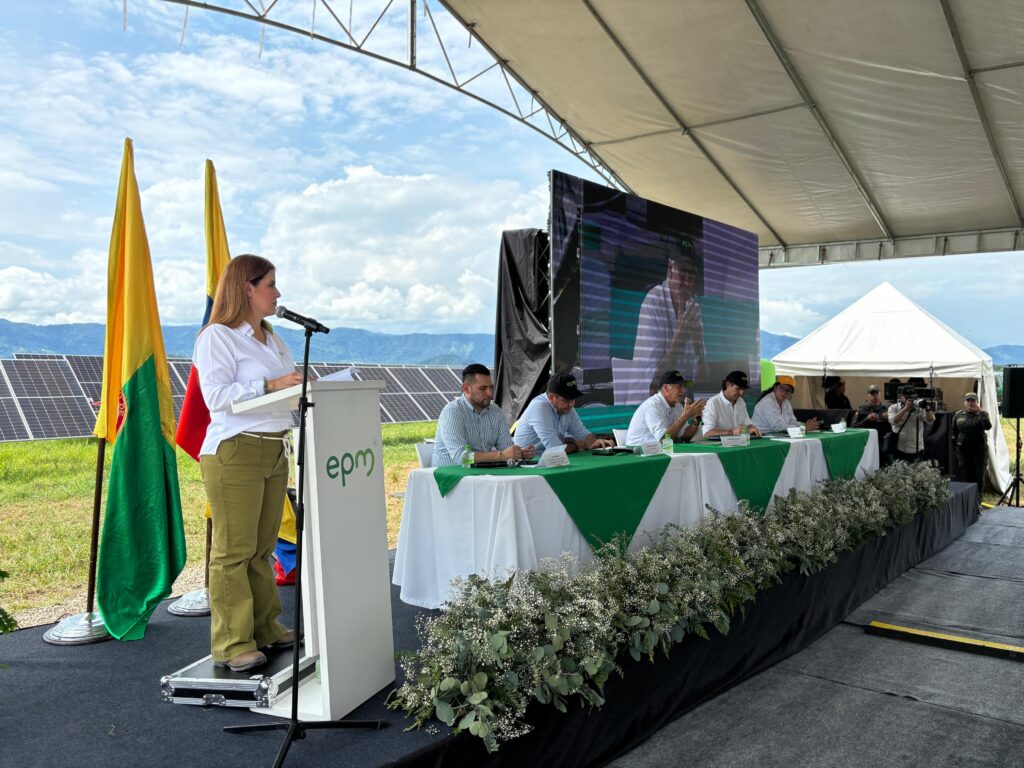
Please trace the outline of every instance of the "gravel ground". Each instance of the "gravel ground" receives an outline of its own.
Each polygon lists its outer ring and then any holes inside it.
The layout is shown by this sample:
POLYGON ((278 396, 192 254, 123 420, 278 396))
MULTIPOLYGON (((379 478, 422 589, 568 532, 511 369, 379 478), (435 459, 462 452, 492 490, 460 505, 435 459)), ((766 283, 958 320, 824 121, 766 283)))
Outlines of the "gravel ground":
MULTIPOLYGON (((41 625, 54 623, 66 617, 86 611, 87 593, 84 589, 81 593, 57 605, 18 612, 13 615, 21 629, 41 625)), ((185 568, 174 583, 171 595, 175 597, 197 589, 202 588, 204 580, 204 566, 196 565, 185 568)))

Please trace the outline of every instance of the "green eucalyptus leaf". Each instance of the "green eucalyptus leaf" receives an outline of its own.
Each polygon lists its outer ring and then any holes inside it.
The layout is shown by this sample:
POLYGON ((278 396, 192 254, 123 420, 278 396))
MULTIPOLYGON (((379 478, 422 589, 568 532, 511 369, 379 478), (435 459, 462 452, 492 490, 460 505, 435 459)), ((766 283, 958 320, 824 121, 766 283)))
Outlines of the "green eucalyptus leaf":
POLYGON ((448 702, 441 700, 435 700, 435 712, 437 718, 448 725, 452 725, 455 719, 455 714, 453 708, 448 702))
POLYGON ((488 677, 486 673, 482 672, 477 672, 473 677, 472 683, 476 690, 481 690, 485 688, 488 681, 488 677))
POLYGON ((476 705, 481 703, 488 698, 488 693, 485 691, 479 691, 472 694, 468 697, 468 702, 472 705, 476 705))
POLYGON ((445 677, 439 685, 439 690, 443 692, 447 691, 456 686, 459 685, 459 681, 453 677, 445 677))

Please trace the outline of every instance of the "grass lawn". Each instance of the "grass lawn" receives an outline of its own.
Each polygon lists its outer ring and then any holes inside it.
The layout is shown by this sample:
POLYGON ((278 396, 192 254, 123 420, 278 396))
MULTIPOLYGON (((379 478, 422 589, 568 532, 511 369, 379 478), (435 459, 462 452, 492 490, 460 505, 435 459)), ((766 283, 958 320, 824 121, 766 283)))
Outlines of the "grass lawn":
MULTIPOLYGON (((86 591, 97 450, 94 440, 70 439, 0 444, 0 569, 9 572, 10 578, 0 583, 0 605, 12 613, 59 604, 86 591)), ((383 435, 388 545, 395 547, 402 510, 402 497, 409 471, 418 466, 414 443, 433 437, 437 422, 383 425, 383 435)), ((205 542, 204 494, 198 464, 178 448, 178 471, 189 566, 203 563, 205 542)), ((108 472, 112 451, 106 451, 106 467, 108 472)))
MULTIPOLYGON (((86 591, 97 444, 87 439, 11 443, 0 443, 0 569, 10 573, 10 578, 0 583, 0 605, 12 613, 59 604, 86 591)), ((435 435, 436 421, 383 426, 387 529, 389 547, 395 547, 403 506, 402 494, 409 471, 418 465, 414 444, 435 435)), ((178 449, 178 466, 189 566, 201 564, 204 556, 205 522, 203 513, 205 498, 197 463, 178 449)), ((1015 454, 1015 422, 1003 418, 1002 427, 1013 464, 1015 454)), ((986 494, 986 502, 996 502, 998 493, 986 494)))

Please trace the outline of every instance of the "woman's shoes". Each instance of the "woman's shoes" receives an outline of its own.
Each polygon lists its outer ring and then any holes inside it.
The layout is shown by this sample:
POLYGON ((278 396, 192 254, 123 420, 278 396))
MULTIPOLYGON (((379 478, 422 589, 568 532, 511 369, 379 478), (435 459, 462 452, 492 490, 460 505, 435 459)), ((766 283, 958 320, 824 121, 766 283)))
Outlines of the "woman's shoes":
POLYGON ((278 640, 268 646, 269 647, 275 649, 284 649, 292 647, 295 644, 296 634, 294 630, 290 629, 285 632, 278 640))
POLYGON ((218 661, 213 664, 220 668, 227 668, 234 672, 244 672, 264 665, 267 661, 265 654, 258 650, 255 650, 242 653, 227 661, 218 661))

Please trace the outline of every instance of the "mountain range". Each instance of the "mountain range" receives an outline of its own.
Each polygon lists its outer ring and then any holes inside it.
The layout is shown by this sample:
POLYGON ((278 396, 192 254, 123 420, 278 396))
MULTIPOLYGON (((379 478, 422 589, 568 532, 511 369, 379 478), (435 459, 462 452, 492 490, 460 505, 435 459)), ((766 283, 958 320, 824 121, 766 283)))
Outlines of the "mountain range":
MULTIPOLYGON (((432 365, 465 365, 467 361, 481 361, 488 365, 493 359, 494 339, 491 334, 431 334, 427 333, 395 334, 380 333, 354 328, 337 327, 326 335, 315 335, 310 358, 314 361, 432 365)), ((11 358, 16 353, 102 355, 104 346, 104 325, 94 323, 43 325, 11 322, 0 318, 0 358, 11 358)), ((190 357, 199 326, 165 326, 163 330, 166 353, 172 357, 190 357)), ((761 358, 770 359, 800 339, 792 336, 776 334, 761 330, 761 358)), ((1024 345, 1004 345, 984 349, 998 366, 1024 362, 1024 345)), ((297 359, 301 359, 304 337, 302 332, 282 327, 275 328, 289 345, 297 359)))
MULTIPOLYGON (((446 364, 465 365, 467 361, 484 361, 489 363, 493 358, 494 344, 492 334, 386 334, 352 328, 336 327, 325 335, 317 333, 311 345, 311 361, 410 364, 425 365, 446 364)), ((81 324, 40 325, 11 322, 0 318, 0 358, 11 358, 16 353, 102 355, 104 348, 104 325, 91 323, 81 324)), ((191 357, 199 325, 189 326, 163 326, 165 351, 169 357, 191 357)), ((275 325, 275 329, 290 347, 297 360, 302 360, 304 333, 275 325)))

